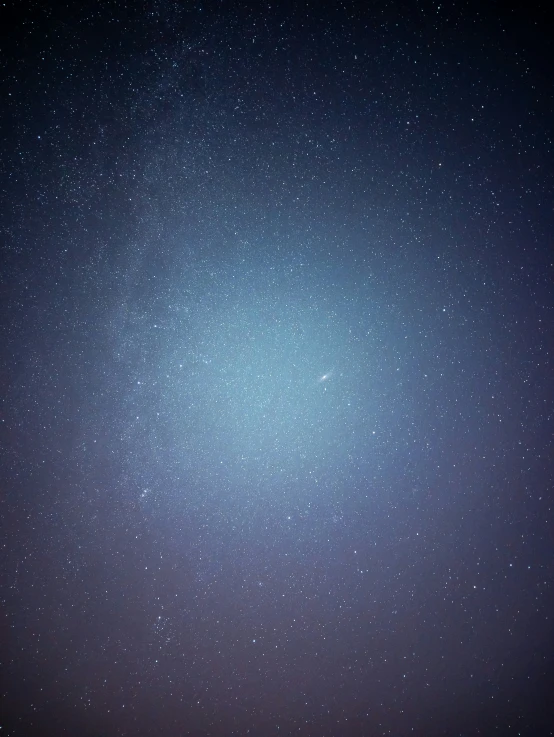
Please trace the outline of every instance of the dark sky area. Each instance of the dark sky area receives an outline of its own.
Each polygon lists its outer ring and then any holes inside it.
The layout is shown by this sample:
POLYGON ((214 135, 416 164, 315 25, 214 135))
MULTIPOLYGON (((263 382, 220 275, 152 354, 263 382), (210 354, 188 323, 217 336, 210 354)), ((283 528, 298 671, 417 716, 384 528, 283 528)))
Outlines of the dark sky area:
POLYGON ((0 293, 1 734, 6 737, 288 737, 554 735, 553 335, 554 319, 554 63, 549 3, 463 2, 174 2, 170 0, 49 2, 5 2, 0 9, 0 293))

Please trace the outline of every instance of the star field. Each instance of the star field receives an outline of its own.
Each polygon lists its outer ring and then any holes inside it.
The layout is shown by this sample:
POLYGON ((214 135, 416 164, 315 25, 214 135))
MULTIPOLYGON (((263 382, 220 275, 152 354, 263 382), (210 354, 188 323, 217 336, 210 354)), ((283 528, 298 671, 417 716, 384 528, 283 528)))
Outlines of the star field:
POLYGON ((553 100, 545 7, 382 3, 360 6, 152 2, 6 5, 2 8, 0 206, 2 319, 0 448, 2 488, 2 734, 12 737, 55 735, 173 736, 552 735, 552 547, 553 100))

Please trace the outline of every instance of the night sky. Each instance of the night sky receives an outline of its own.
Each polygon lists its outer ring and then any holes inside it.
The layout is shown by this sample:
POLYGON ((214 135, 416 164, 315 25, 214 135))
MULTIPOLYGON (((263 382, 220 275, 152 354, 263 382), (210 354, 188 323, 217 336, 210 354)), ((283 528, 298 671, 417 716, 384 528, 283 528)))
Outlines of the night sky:
POLYGON ((553 434, 554 258, 554 61, 547 3, 464 2, 272 3, 81 0, 77 2, 9 2, 0 7, 0 442, 2 735, 105 737, 287 737, 550 735, 554 734, 554 493, 553 434))

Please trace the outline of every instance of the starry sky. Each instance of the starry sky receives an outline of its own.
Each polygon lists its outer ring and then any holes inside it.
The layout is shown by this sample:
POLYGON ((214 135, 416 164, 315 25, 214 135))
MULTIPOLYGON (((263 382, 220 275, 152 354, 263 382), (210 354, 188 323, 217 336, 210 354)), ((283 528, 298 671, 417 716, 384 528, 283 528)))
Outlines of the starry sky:
POLYGON ((0 441, 2 734, 11 737, 79 734, 83 737, 263 737, 552 735, 553 630, 553 370, 554 94, 546 3, 471 2, 269 3, 84 1, 7 3, 0 8, 0 227, 1 259, 0 441))

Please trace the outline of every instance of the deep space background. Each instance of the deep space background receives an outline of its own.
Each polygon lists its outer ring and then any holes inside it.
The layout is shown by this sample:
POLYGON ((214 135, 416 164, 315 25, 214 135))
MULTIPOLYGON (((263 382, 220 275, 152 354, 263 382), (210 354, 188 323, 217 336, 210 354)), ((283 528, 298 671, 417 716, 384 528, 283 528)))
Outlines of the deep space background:
POLYGON ((550 735, 554 733, 553 456, 554 87, 548 3, 464 2, 262 2, 6 2, 0 9, 0 274, 1 692, 0 726, 5 737, 72 735, 91 737, 443 735, 550 735))

